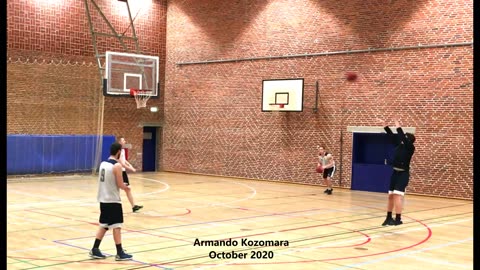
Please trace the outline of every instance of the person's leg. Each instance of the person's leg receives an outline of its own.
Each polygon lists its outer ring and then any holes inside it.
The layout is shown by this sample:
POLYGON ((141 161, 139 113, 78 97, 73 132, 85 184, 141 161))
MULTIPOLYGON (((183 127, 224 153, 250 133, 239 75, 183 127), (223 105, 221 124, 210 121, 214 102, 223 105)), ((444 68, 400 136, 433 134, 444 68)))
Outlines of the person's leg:
POLYGON ((393 209, 395 204, 393 193, 395 188, 396 179, 396 175, 395 170, 392 174, 390 181, 389 191, 388 192, 387 211, 387 215, 385 220, 382 224, 382 226, 387 226, 394 225, 394 220, 392 216, 393 209))
POLYGON ((142 208, 144 207, 141 205, 136 205, 134 202, 134 200, 132 194, 131 189, 127 191, 126 192, 127 196, 131 205, 132 205, 132 211, 135 212, 136 212, 142 208))
MULTIPOLYGON (((134 201, 131 189, 126 191, 125 190, 128 199, 131 205, 133 213, 144 207, 140 205, 136 205, 134 201)), ((129 183, 129 179, 127 174, 126 171, 124 171, 122 172, 123 180, 126 185, 131 187, 129 183)))
POLYGON ((99 227, 98 232, 97 230, 96 236, 93 247, 92 248, 89 253, 90 257, 94 258, 95 259, 102 259, 106 258, 106 256, 102 254, 102 253, 99 248, 101 241, 102 241, 105 234, 108 229, 108 228, 99 227))
POLYGON ((323 192, 327 194, 329 193, 328 179, 326 178, 328 178, 328 174, 326 170, 324 170, 322 175, 323 179, 323 184, 327 186, 326 190, 323 192))
MULTIPOLYGON (((119 227, 113 229, 113 236, 115 244, 116 245, 120 245, 121 247, 121 228, 119 227)), ((119 253, 117 249, 117 254, 119 253)), ((124 249, 120 250, 123 251, 123 250, 124 249)))
POLYGON ((323 193, 328 193, 328 177, 327 178, 324 174, 323 179, 323 183, 327 188, 323 193))
POLYGON ((90 257, 97 259, 102 259, 106 258, 106 256, 102 254, 99 248, 100 244, 103 239, 108 228, 106 224, 103 223, 108 222, 109 216, 111 214, 109 214, 111 210, 107 204, 104 204, 100 203, 100 212, 99 223, 99 227, 97 231, 94 243, 92 248, 89 253, 90 257))
POLYGON ((395 203, 394 196, 393 192, 392 194, 390 190, 388 195, 387 210, 387 215, 385 220, 382 224, 382 226, 387 226, 394 225, 394 220, 392 214, 395 203))
POLYGON ((100 243, 103 239, 103 238, 106 233, 108 229, 109 228, 99 227, 99 228, 96 234, 96 239, 97 241, 98 239, 98 244, 96 240, 96 242, 95 241, 94 248, 99 248, 100 244, 100 243))
POLYGON ((332 179, 335 173, 336 169, 335 165, 334 167, 328 169, 327 174, 327 179, 328 195, 332 195, 333 189, 333 184, 332 179))
POLYGON ((326 178, 327 190, 328 190, 327 194, 330 195, 332 195, 333 190, 332 185, 332 181, 330 176, 326 178))
POLYGON ((393 225, 399 225, 403 224, 402 219, 401 221, 401 216, 403 208, 403 199, 405 194, 405 190, 408 184, 409 178, 409 172, 407 171, 403 171, 398 173, 398 180, 395 184, 395 187, 393 192, 394 194, 394 200, 396 217, 395 218, 395 224, 393 225))
POLYGON ((113 219, 115 223, 109 226, 113 229, 113 237, 117 252, 115 259, 118 261, 123 260, 130 260, 133 256, 125 253, 122 246, 121 229, 121 227, 123 223, 123 211, 122 206, 121 204, 117 204, 114 214, 114 215, 113 219))
POLYGON ((117 253, 115 259, 118 261, 126 260, 130 260, 133 256, 129 254, 125 253, 124 249, 123 251, 121 236, 121 227, 117 227, 113 229, 113 236, 116 248, 117 253))
POLYGON ((388 195, 387 212, 391 213, 393 212, 394 204, 395 206, 394 199, 394 194, 392 193, 393 194, 388 194, 388 195))
POLYGON ((403 195, 397 194, 393 194, 394 199, 395 211, 395 212, 397 215, 402 213, 403 207, 403 195))
POLYGON ((131 189, 125 191, 128 199, 130 203, 132 208, 134 208, 135 205, 133 197, 131 191, 131 189))

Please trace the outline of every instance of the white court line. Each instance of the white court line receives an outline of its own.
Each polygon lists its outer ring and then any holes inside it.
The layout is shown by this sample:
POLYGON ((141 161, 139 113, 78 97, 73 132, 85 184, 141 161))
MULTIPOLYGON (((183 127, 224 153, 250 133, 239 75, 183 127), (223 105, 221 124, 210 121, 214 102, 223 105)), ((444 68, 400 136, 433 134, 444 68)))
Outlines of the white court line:
POLYGON ((168 183, 164 182, 159 180, 142 177, 136 176, 131 176, 131 178, 137 179, 141 179, 154 182, 160 183, 164 185, 166 187, 163 189, 152 192, 146 193, 136 194, 136 196, 146 196, 156 194, 167 191, 170 187, 168 183))
MULTIPOLYGON (((195 209, 204 208, 214 206, 221 206, 230 207, 227 205, 237 202, 248 200, 254 197, 257 193, 255 189, 249 186, 242 183, 219 179, 222 181, 237 184, 242 185, 248 188, 253 191, 253 193, 247 197, 228 202, 222 203, 209 203, 198 206, 189 207, 190 210, 195 209)), ((154 192, 142 194, 145 195, 150 195, 165 191, 169 189, 170 187, 168 184, 157 180, 140 177, 131 177, 134 178, 138 178, 162 183, 163 184, 167 187, 162 190, 154 192)), ((200 202, 196 201, 187 199, 171 199, 177 201, 182 201, 193 202, 197 204, 200 202)), ((150 213, 146 215, 153 216, 163 217, 161 216, 163 215, 154 215, 150 213)))
MULTIPOLYGON (((67 225, 60 227, 62 224, 58 223, 54 223, 42 221, 40 220, 32 219, 20 216, 13 216, 13 218, 21 219, 29 222, 29 224, 35 223, 38 224, 47 225, 53 227, 55 227, 55 230, 67 230, 79 232, 79 231, 90 232, 92 231, 90 230, 76 228, 74 228, 68 227, 71 225, 67 225)), ((9 223, 12 225, 8 225, 7 223, 7 227, 10 226, 14 226, 20 223, 9 223)), ((71 219, 73 220, 71 221, 79 221, 71 219)), ((48 228, 42 228, 45 229, 50 229, 48 228)))
MULTIPOLYGON (((322 245, 304 248, 292 248, 285 252, 279 252, 275 254, 285 255, 317 249, 330 246, 333 244, 328 243, 322 245)), ((420 228, 414 228, 408 229, 392 232, 382 234, 374 236, 370 236, 371 239, 383 237, 392 235, 397 234, 403 234, 408 232, 421 230, 425 230, 424 225, 420 228)), ((451 222, 430 225, 429 228, 438 227, 473 220, 471 219, 465 219, 463 220, 459 220, 451 222)), ((227 263, 210 266, 206 266, 194 269, 204 269, 213 268, 230 265, 238 262, 238 260, 234 260, 227 263)), ((335 242, 335 246, 342 244, 353 242, 357 242, 365 239, 365 237, 358 238, 344 241, 335 242)), ((473 239, 472 237, 467 239, 473 239)), ((353 265, 356 266, 358 265, 353 265)))
MULTIPOLYGON (((449 246, 463 243, 471 241, 473 241, 473 237, 455 241, 450 241, 446 243, 433 246, 424 248, 417 250, 393 255, 380 258, 379 259, 369 260, 368 261, 349 265, 341 267, 334 269, 337 270, 355 268, 361 266, 384 261, 396 258, 408 256, 412 254, 422 253, 423 252, 441 248, 449 246)), ((467 267, 469 266, 459 264, 463 267, 467 267)), ((473 269, 473 261, 472 264, 471 269, 473 269)))
MULTIPOLYGON (((201 223, 201 225, 197 225, 193 227, 185 226, 169 228, 160 228, 163 230, 171 232, 175 232, 198 231, 202 231, 206 229, 210 229, 213 227, 228 227, 234 225, 243 225, 253 223, 265 222, 272 223, 275 221, 287 219, 292 219, 304 216, 308 216, 312 215, 309 210, 304 212, 296 213, 295 217, 288 214, 265 212, 269 215, 260 216, 252 218, 239 219, 215 221, 211 222, 205 222, 202 220, 194 220, 186 216, 170 217, 166 217, 168 218, 180 221, 189 222, 194 222, 201 223)), ((352 209, 363 208, 362 206, 358 206, 354 207, 348 207, 340 209, 320 209, 313 211, 316 215, 328 212, 349 212, 348 209, 352 209)), ((276 231, 268 233, 276 233, 276 231)), ((370 213, 365 215, 371 215, 370 213)))
POLYGON ((473 269, 473 263, 472 261, 472 265, 468 265, 455 263, 452 263, 448 261, 433 259, 424 258, 419 256, 405 255, 408 256, 410 258, 421 261, 427 262, 431 264, 445 265, 454 267, 459 268, 473 269))
MULTIPOLYGON (((27 248, 19 250, 15 250, 13 251, 7 250, 7 256, 8 258, 9 254, 21 253, 31 251, 44 250, 51 249, 55 248, 56 249, 60 248, 56 245, 52 245, 54 246, 42 246, 31 248, 27 248)), ((51 243, 50 241, 49 243, 51 243)))
MULTIPOLYGON (((48 196, 39 195, 31 193, 14 190, 8 187, 7 192, 17 193, 33 197, 38 197, 51 200, 53 201, 46 202, 12 203, 8 203, 7 206, 9 208, 35 207, 41 205, 55 204, 62 203, 62 204, 67 203, 75 203, 80 202, 96 204, 96 200, 93 196, 92 199, 85 199, 67 200, 63 200, 63 198, 48 196)), ((171 187, 166 183, 158 180, 140 177, 131 177, 134 178, 140 178, 146 180, 160 183, 166 186, 165 188, 153 192, 147 193, 140 193, 134 195, 136 196, 144 196, 151 195, 167 191, 171 187)))
POLYGON ((219 179, 221 181, 237 184, 246 187, 252 191, 252 192, 249 196, 231 201, 224 202, 220 203, 210 203, 206 202, 206 203, 188 199, 184 198, 183 199, 177 198, 171 200, 180 201, 191 202, 197 204, 203 204, 201 205, 188 208, 191 209, 197 209, 209 207, 214 206, 221 206, 233 208, 233 206, 228 206, 231 204, 239 202, 248 200, 256 196, 257 192, 256 189, 245 184, 238 182, 219 179))
POLYGON ((211 203, 204 206, 194 207, 192 208, 200 208, 214 206, 226 206, 234 203, 248 200, 256 196, 257 192, 256 189, 245 184, 238 182, 219 179, 220 180, 225 182, 232 183, 236 184, 241 185, 253 191, 254 192, 247 197, 231 201, 223 203, 211 203))
MULTIPOLYGON (((56 230, 66 230, 78 232, 85 232, 93 235, 89 238, 74 239, 66 240, 62 240, 59 242, 53 242, 56 245, 52 246, 43 246, 32 248, 28 248, 17 250, 12 251, 8 251, 8 253, 20 253, 28 251, 37 250, 41 250, 54 248, 58 249, 58 245, 62 245, 64 248, 65 244, 72 242, 78 245, 81 244, 90 244, 95 237, 96 230, 91 230, 75 228, 68 227, 68 225, 62 227, 58 227, 58 223, 45 222, 37 220, 20 217, 15 218, 21 218, 25 220, 30 222, 30 224, 35 223, 45 225, 52 227, 57 226, 56 230)), ((139 235, 134 233, 130 234, 122 233, 122 239, 137 238, 148 237, 152 237, 152 235, 142 234, 139 235)), ((52 242, 48 241, 48 244, 51 244, 52 242)), ((160 237, 162 236, 157 236, 160 237)))
MULTIPOLYGON (((168 217, 175 220, 202 223, 202 225, 188 228, 182 227, 168 228, 164 229, 173 232, 180 232, 201 230, 207 229, 208 231, 212 227, 224 227, 234 225, 243 225, 251 223, 259 223, 261 218, 261 222, 266 222, 268 221, 272 223, 275 221, 286 219, 292 219, 300 217, 311 216, 310 211, 306 212, 296 213, 295 217, 288 214, 277 214, 269 212, 264 212, 271 215, 260 216, 253 218, 248 219, 234 220, 228 220, 209 222, 206 223, 200 220, 193 220, 192 218, 184 217, 168 217)), ((314 210, 315 214, 320 214, 328 212, 352 212, 351 210, 359 209, 364 208, 370 209, 369 206, 356 206, 352 207, 348 207, 337 209, 322 209, 314 210)), ((273 234, 279 231, 273 231, 268 234, 273 234)), ((363 215, 372 215, 372 213, 366 213, 363 215)), ((238 207, 233 207, 224 205, 227 207, 236 208, 238 207)))
MULTIPOLYGON (((370 239, 380 238, 383 237, 400 234, 403 234, 415 231, 425 230, 426 229, 423 225, 419 228, 412 228, 396 231, 388 232, 383 234, 371 236, 370 235, 370 239)), ((281 254, 287 254, 299 252, 311 249, 323 248, 334 247, 329 243, 321 245, 305 248, 296 248, 290 249, 294 252, 290 252, 278 253, 281 254)), ((458 220, 450 222, 434 224, 427 227, 432 228, 448 225, 470 221, 473 219, 471 218, 468 219, 458 220)), ((357 242, 365 239, 365 237, 360 237, 356 239, 347 240, 339 242, 335 242, 334 246, 338 246, 340 242, 341 244, 353 242, 357 242)))
POLYGON ((30 192, 26 192, 15 190, 8 190, 9 193, 13 193, 22 195, 26 195, 32 197, 38 198, 51 200, 54 201, 58 201, 64 199, 62 198, 51 196, 42 195, 38 194, 34 194, 30 192))

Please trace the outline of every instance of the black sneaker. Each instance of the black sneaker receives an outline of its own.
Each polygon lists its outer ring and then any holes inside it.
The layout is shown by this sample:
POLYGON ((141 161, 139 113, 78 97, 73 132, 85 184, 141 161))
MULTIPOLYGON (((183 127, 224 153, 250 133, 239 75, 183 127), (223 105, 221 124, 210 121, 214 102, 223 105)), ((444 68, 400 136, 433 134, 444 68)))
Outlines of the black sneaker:
POLYGON ((382 224, 382 226, 391 226, 395 225, 395 220, 392 218, 386 218, 386 219, 382 224))
POLYGON ((395 220, 394 223, 395 227, 396 226, 403 224, 404 223, 400 220, 395 220))
POLYGON ((327 189, 323 192, 327 194, 329 191, 328 187, 327 189))
POLYGON ((143 208, 143 206, 139 205, 135 205, 132 209, 133 212, 137 212, 139 210, 143 208))
POLYGON ((327 195, 332 195, 333 189, 329 189, 327 192, 327 195))
POLYGON ((131 260, 133 256, 124 252, 120 254, 117 254, 115 258, 116 261, 120 261, 131 260))
POLYGON ((98 259, 105 259, 106 257, 107 256, 103 255, 99 249, 100 248, 93 248, 91 249, 89 254, 91 258, 98 259))

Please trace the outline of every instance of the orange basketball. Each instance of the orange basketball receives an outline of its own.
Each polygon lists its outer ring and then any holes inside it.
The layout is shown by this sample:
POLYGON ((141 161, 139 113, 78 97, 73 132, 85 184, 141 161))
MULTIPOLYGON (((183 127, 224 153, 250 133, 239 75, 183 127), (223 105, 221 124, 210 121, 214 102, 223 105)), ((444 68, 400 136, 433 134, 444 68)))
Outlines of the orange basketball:
POLYGON ((316 172, 319 173, 323 173, 323 167, 318 165, 316 168, 316 172))
POLYGON ((349 81, 356 81, 358 77, 358 75, 354 72, 346 72, 346 79, 349 81))

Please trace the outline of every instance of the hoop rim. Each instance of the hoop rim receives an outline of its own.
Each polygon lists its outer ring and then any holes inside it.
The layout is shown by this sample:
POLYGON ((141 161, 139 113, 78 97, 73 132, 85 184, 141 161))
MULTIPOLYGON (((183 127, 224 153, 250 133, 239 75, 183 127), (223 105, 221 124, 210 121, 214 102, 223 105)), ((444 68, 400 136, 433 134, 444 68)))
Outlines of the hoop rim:
POLYGON ((288 105, 286 104, 281 104, 273 103, 268 104, 271 106, 278 106, 280 108, 284 108, 285 105, 288 105))
MULTIPOLYGON (((130 88, 130 95, 131 97, 135 97, 137 94, 138 93, 146 93, 150 92, 150 93, 154 92, 152 90, 144 89, 130 88)), ((150 94, 149 96, 151 96, 150 94)))

